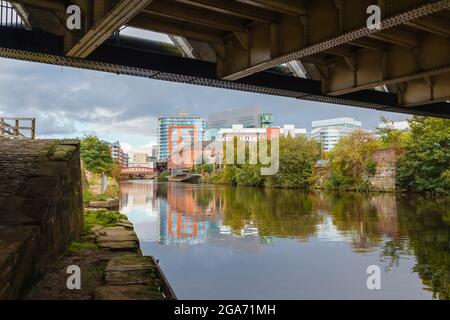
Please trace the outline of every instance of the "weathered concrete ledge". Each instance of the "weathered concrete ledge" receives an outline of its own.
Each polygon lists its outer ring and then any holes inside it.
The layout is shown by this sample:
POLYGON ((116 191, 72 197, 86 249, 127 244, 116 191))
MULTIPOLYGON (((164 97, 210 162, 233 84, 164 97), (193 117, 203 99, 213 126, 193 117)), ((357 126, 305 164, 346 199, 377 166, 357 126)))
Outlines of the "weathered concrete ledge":
POLYGON ((9 140, 1 139, 0 145, 0 299, 13 299, 20 298, 45 272, 48 268, 63 251, 71 240, 79 238, 82 230, 83 222, 83 211, 80 164, 79 142, 75 140, 9 140))

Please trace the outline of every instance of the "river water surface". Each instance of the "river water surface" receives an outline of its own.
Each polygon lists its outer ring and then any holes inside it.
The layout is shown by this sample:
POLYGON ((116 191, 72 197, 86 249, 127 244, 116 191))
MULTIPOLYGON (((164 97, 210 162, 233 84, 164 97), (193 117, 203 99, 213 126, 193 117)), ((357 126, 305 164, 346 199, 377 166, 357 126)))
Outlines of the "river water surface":
POLYGON ((266 189, 144 181, 130 181, 121 184, 121 211, 133 222, 140 241, 143 254, 156 257, 177 295, 181 299, 449 299, 450 265, 450 211, 448 202, 432 201, 414 195, 409 198, 386 194, 365 195, 266 189), (379 266, 381 289, 367 289, 368 266, 379 266))

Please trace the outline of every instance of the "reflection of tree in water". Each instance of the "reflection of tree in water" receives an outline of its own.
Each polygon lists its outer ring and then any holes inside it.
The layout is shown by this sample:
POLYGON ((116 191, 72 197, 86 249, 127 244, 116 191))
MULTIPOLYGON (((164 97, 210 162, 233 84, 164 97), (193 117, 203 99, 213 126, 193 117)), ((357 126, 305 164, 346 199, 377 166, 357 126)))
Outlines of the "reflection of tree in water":
POLYGON ((380 233, 384 230, 380 230, 378 225, 379 217, 382 213, 371 202, 371 196, 365 194, 351 193, 347 193, 344 195, 336 193, 326 195, 325 200, 329 205, 328 211, 333 217, 333 222, 339 231, 352 238, 352 246, 355 251, 363 252, 373 250, 378 247, 381 241, 380 233))
POLYGON ((406 231, 410 237, 410 246, 414 251, 417 261, 413 271, 418 273, 427 289, 433 292, 433 297, 437 299, 450 299, 450 211, 450 201, 444 201, 441 202, 422 198, 415 198, 415 199, 403 202, 399 209, 399 223, 405 227, 406 231))
POLYGON ((287 190, 246 188, 229 188, 224 191, 224 224, 230 226, 234 233, 238 233, 249 223, 255 223, 258 227, 260 236, 263 237, 275 236, 280 237, 296 237, 301 239, 305 239, 314 234, 319 221, 319 217, 313 209, 314 197, 310 194, 302 192, 287 190))
POLYGON ((261 241, 269 241, 274 237, 293 237, 304 240, 314 235, 323 218, 318 212, 323 212, 331 217, 337 230, 351 239, 352 247, 357 253, 375 249, 381 246, 381 261, 387 263, 386 271, 398 265, 401 257, 415 255, 417 262, 413 270, 418 273, 427 289, 433 292, 433 296, 438 299, 450 299, 449 283, 450 279, 450 203, 416 197, 412 200, 397 198, 393 195, 379 195, 322 193, 306 192, 295 190, 220 187, 220 189, 208 188, 195 188, 187 191, 195 200, 196 205, 203 210, 214 207, 217 214, 223 214, 223 224, 231 228, 233 233, 238 234, 249 224, 258 226, 261 241))
POLYGON ((403 256, 412 255, 414 254, 412 250, 409 245, 409 241, 399 241, 389 240, 384 243, 380 256, 382 261, 386 263, 385 271, 387 272, 391 271, 393 267, 399 267, 400 258, 403 256))

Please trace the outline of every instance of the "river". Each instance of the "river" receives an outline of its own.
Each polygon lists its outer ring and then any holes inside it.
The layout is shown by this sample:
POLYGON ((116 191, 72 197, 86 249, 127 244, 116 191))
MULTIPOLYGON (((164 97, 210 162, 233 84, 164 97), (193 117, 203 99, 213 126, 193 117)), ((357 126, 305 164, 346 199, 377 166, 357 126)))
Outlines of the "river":
POLYGON ((131 181, 121 183, 121 210, 134 224, 144 255, 151 255, 159 259, 160 265, 180 299, 449 299, 450 259, 450 207, 448 202, 432 201, 416 195, 409 198, 386 194, 374 194, 370 195, 353 193, 342 194, 293 190, 281 190, 178 183, 159 183, 151 181, 131 181), (370 277, 370 284, 379 283, 381 288, 369 289, 366 281, 370 277), (379 282, 373 280, 380 269, 379 282), (367 270, 369 266, 375 266, 375 275, 372 270, 367 270))

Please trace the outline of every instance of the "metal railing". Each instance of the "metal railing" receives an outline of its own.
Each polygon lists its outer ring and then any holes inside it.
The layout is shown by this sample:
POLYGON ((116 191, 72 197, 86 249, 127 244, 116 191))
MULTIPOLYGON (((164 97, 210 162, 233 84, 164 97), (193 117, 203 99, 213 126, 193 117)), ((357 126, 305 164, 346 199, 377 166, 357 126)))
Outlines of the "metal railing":
POLYGON ((0 137, 4 137, 14 139, 14 138, 25 139, 35 139, 36 127, 36 123, 35 118, 20 118, 4 117, 0 117, 0 137))
POLYGON ((3 27, 19 28, 20 29, 26 28, 26 26, 22 18, 19 14, 16 9, 15 4, 13 6, 9 1, 5 1, 1 0, 0 3, 0 26, 3 27))

